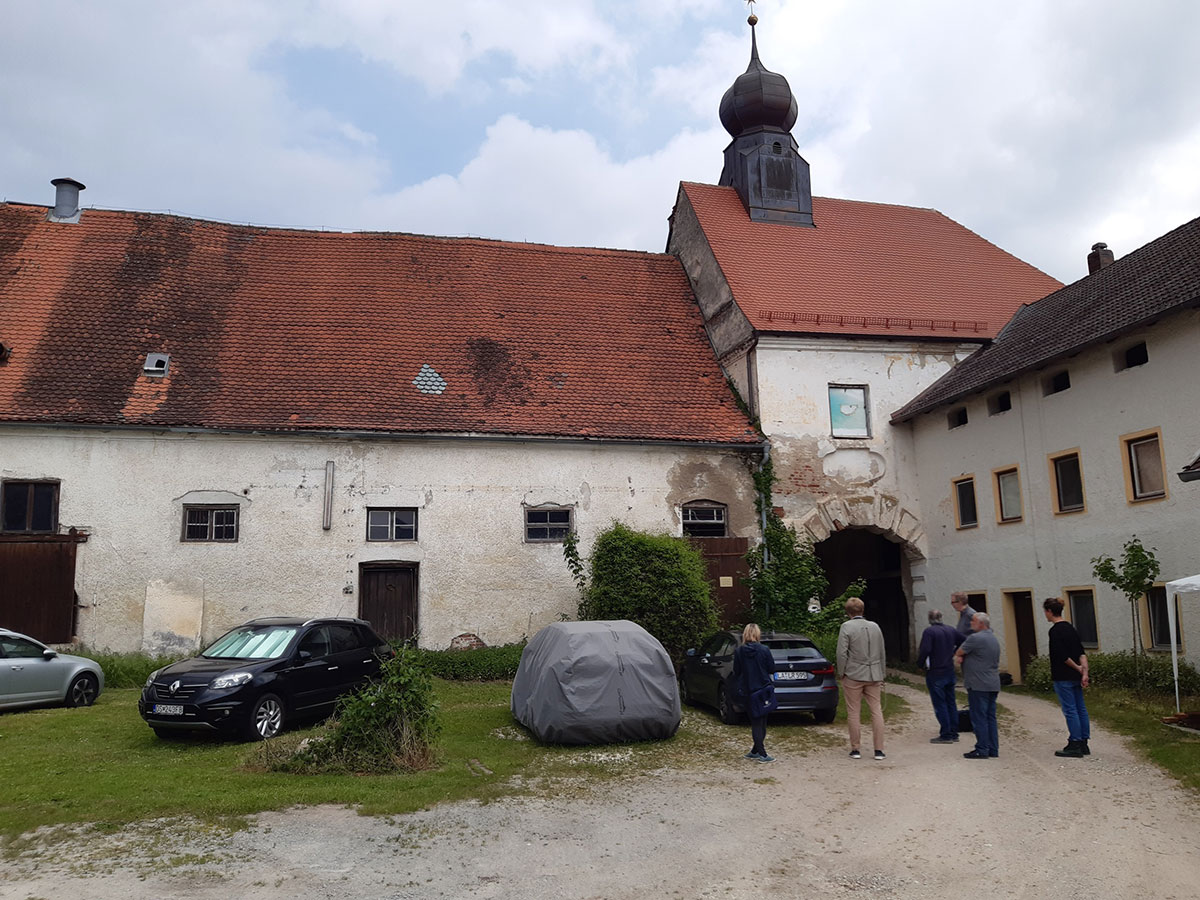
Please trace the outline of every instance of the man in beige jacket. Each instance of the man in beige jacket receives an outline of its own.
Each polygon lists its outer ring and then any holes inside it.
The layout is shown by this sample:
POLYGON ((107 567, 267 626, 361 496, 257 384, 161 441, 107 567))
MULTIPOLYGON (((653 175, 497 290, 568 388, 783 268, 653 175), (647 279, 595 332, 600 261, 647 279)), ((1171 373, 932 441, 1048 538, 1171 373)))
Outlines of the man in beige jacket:
POLYGON ((884 760, 884 723, 881 704, 882 686, 885 675, 886 659, 883 635, 878 625, 863 618, 865 604, 859 597, 851 597, 844 603, 848 619, 840 628, 837 646, 837 674, 841 682, 846 706, 852 759, 860 759, 861 715, 861 702, 865 694, 871 717, 875 760, 884 760))

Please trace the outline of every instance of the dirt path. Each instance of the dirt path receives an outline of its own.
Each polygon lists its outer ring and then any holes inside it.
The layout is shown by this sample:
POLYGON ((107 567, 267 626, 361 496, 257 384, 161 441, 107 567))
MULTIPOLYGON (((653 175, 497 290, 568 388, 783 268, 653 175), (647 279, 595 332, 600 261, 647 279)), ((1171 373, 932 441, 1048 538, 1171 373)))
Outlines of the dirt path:
POLYGON ((90 900, 146 900, 164 898, 501 898, 578 900, 656 897, 711 898, 871 897, 940 900, 972 898, 1099 898, 1191 900, 1200 894, 1200 803, 1151 766, 1138 762, 1120 740, 1102 731, 1094 733, 1092 758, 1060 761, 1052 751, 1063 743, 1063 722, 1055 705, 1013 694, 1000 699, 1013 714, 1002 721, 1000 760, 968 762, 960 755, 972 745, 930 746, 933 718, 923 691, 888 685, 913 705, 907 728, 890 730, 887 761, 850 761, 841 745, 764 766, 735 758, 722 771, 662 771, 649 776, 604 782, 556 799, 515 798, 485 805, 464 802, 393 820, 361 817, 347 809, 321 807, 258 815, 254 827, 229 837, 200 830, 179 835, 170 850, 135 833, 107 838, 109 865, 73 874, 70 855, 27 857, 5 866, 0 878, 0 898, 80 897, 90 900))

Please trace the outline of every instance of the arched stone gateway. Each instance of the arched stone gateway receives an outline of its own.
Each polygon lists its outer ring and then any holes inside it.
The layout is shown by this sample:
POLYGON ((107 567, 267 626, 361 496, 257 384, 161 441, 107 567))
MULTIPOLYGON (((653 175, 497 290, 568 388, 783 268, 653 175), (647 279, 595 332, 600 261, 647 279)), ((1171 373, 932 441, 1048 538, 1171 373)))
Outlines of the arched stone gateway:
POLYGON ((861 578, 868 584, 862 596, 867 605, 866 617, 879 623, 887 642, 889 658, 907 661, 914 656, 918 603, 923 610, 926 555, 924 551, 925 537, 918 518, 902 506, 897 498, 885 495, 873 495, 857 498, 828 498, 796 525, 799 536, 812 540, 814 550, 824 566, 830 582, 827 600, 837 596, 853 581, 861 578))

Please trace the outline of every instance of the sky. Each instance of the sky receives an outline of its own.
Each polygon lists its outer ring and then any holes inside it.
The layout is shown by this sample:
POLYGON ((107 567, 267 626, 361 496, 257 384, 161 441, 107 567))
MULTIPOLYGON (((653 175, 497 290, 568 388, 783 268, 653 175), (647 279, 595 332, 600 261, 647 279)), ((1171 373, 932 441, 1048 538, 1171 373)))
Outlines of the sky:
MULTIPOLYGON (((158 211, 231 222, 341 230, 384 230, 662 251, 679 181, 717 182, 728 137, 718 122, 719 98, 749 62, 748 8, 739 0, 467 0, 442 5, 412 0, 0 0, 0 199, 52 204, 51 178, 69 176, 86 184, 83 206, 158 211)), ((1095 241, 1105 241, 1119 257, 1200 214, 1200 3, 1184 0, 1008 0, 1004 4, 945 0, 762 0, 754 6, 763 65, 786 77, 799 103, 794 136, 811 167, 813 194, 934 208, 1066 283, 1086 275, 1086 254, 1095 241)))

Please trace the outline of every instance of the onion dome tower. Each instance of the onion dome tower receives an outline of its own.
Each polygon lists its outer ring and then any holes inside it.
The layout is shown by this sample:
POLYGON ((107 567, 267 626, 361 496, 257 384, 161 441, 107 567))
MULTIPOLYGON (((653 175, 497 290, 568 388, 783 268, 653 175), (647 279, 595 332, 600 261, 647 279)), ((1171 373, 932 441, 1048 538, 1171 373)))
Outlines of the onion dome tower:
POLYGON ((751 59, 747 69, 723 95, 720 105, 720 120, 733 139, 724 152, 724 167, 718 184, 736 189, 752 220, 813 227, 809 165, 800 154, 790 131, 798 116, 796 100, 785 78, 766 69, 759 59, 754 28, 758 20, 753 13, 748 20, 752 33, 751 59))

